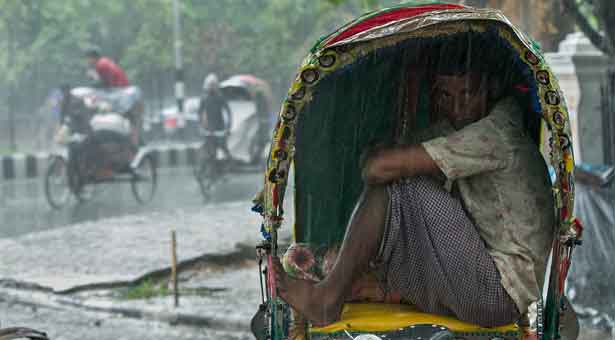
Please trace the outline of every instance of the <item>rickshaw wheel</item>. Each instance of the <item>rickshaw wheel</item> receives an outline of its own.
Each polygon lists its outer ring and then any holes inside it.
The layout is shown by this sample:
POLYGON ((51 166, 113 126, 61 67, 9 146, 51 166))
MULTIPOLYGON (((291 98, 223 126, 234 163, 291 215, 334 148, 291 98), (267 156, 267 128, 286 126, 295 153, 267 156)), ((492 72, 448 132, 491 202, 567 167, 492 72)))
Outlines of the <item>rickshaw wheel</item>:
POLYGON ((82 184, 74 193, 80 203, 82 203, 90 201, 94 196, 95 189, 95 185, 91 184, 82 184))
POLYGON ((45 193, 47 201, 53 209, 61 209, 67 204, 71 193, 69 182, 68 163, 62 156, 55 156, 51 161, 47 169, 45 179, 45 193))
POLYGON ((132 191, 135 198, 138 202, 142 204, 150 202, 153 198, 157 188, 157 171, 155 162, 151 155, 147 155, 143 157, 134 170, 131 182, 132 191))

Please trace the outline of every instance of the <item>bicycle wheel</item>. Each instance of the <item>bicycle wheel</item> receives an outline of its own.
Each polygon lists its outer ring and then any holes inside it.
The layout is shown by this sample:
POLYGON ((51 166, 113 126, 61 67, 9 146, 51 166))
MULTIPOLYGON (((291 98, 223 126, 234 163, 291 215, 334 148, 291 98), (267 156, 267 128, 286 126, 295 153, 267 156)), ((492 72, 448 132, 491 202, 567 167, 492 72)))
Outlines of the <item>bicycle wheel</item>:
POLYGON ((51 207, 55 209, 62 209, 68 202, 71 191, 69 186, 68 175, 68 163, 62 156, 54 156, 47 169, 45 179, 45 192, 46 198, 51 207))
POLYGON ((204 201, 209 201, 211 198, 213 189, 215 182, 215 175, 214 168, 212 162, 207 160, 203 160, 199 168, 196 178, 198 182, 200 191, 204 201))
POLYGON ((201 165, 205 158, 206 158, 205 154, 204 145, 203 143, 196 151, 196 153, 194 161, 191 165, 192 165, 192 171, 193 175, 198 182, 198 177, 201 170, 201 165))
POLYGON ((134 171, 131 183, 132 191, 135 198, 139 203, 143 204, 151 201, 153 198, 157 188, 157 171, 155 162, 151 155, 146 155, 141 160, 134 171))
POLYGON ((210 201, 214 187, 219 178, 219 161, 216 157, 216 150, 215 146, 210 140, 204 144, 199 150, 197 161, 194 169, 195 177, 198 183, 201 194, 205 202, 210 201))

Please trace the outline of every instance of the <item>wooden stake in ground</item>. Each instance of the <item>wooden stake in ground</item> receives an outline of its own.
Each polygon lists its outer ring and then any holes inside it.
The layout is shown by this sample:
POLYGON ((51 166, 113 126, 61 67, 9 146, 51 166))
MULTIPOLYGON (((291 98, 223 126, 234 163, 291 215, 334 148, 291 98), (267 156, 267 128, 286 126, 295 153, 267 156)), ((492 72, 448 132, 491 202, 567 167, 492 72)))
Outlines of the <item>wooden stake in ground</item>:
POLYGON ((171 277, 173 289, 174 301, 174 306, 177 307, 179 306, 179 293, 178 289, 177 268, 177 258, 176 235, 176 231, 174 228, 171 232, 171 240, 172 262, 172 268, 171 277))

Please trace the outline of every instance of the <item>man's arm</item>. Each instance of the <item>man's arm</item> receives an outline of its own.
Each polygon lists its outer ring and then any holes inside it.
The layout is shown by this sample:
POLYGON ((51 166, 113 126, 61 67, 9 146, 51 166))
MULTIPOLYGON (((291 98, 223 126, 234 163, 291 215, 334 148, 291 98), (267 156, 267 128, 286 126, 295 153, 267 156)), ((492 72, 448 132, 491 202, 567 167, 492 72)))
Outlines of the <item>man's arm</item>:
POLYGON ((108 64, 103 62, 99 62, 96 66, 95 68, 97 73, 98 73, 99 79, 99 87, 101 87, 105 88, 110 87, 112 80, 112 76, 111 71, 108 64))
POLYGON ((227 101, 224 101, 224 110, 222 110, 226 112, 226 120, 227 124, 226 129, 229 133, 232 127, 232 113, 230 107, 230 106, 227 101))
POLYGON ((386 148, 380 147, 372 150, 368 156, 362 171, 363 180, 368 184, 384 184, 389 183, 401 178, 422 175, 441 176, 442 172, 436 163, 425 150, 422 145, 405 145, 386 148))
POLYGON ((201 97, 199 100, 198 116, 198 120, 201 127, 204 128, 205 126, 205 121, 206 121, 205 117, 206 111, 205 113, 204 97, 201 97))
POLYGON ((363 169, 363 180, 369 184, 386 184, 401 178, 419 175, 443 175, 450 180, 467 177, 500 169, 507 167, 511 161, 516 143, 509 139, 513 136, 521 136, 523 132, 518 118, 523 114, 512 97, 497 104, 488 117, 482 119, 446 136, 429 140, 418 145, 387 147, 380 147, 371 151, 363 169))

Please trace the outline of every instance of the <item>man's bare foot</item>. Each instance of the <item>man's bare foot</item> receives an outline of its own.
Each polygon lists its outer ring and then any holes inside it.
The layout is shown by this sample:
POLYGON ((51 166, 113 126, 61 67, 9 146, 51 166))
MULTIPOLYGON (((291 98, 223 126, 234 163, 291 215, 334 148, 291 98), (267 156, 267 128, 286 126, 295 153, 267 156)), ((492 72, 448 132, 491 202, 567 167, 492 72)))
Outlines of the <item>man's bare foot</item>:
POLYGON ((274 276, 280 297, 311 322, 313 326, 321 327, 335 322, 339 320, 341 312, 343 299, 330 289, 326 289, 319 283, 306 280, 291 278, 284 270, 279 258, 272 258, 274 276))

